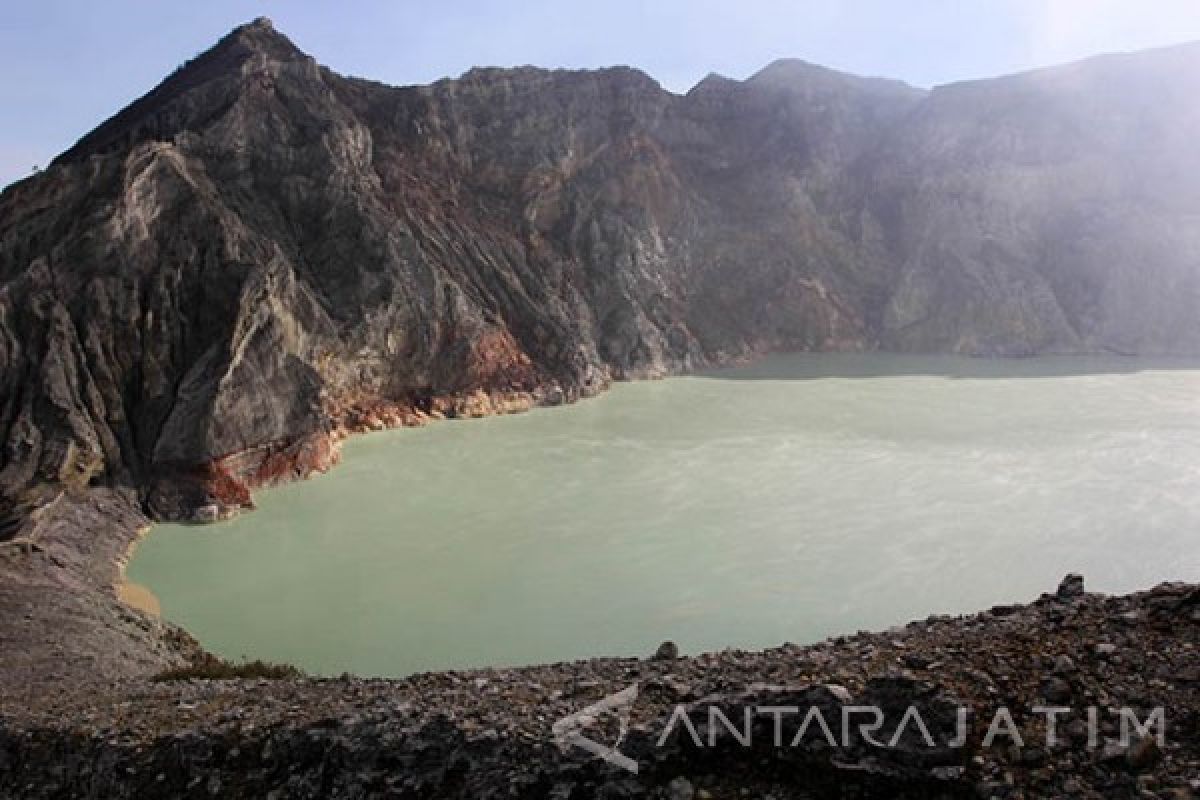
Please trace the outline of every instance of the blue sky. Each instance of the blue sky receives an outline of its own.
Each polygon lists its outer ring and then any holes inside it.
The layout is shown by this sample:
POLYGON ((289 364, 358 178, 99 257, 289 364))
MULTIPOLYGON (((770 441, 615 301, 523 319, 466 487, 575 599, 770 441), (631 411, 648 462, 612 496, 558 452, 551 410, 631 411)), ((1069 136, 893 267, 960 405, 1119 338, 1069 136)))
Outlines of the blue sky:
POLYGON ((589 0, 502 0, 316 2, 312 0, 178 2, 118 0, 6 0, 0 20, 0 187, 30 173, 121 107, 147 91, 178 64, 205 49, 236 24, 266 14, 303 49, 336 70, 398 84, 424 83, 480 65, 601 66, 624 63, 642 68, 671 90, 684 91, 710 71, 741 79, 778 57, 796 57, 857 73, 889 76, 924 86, 1007 73, 1108 52, 1200 40, 1200 3, 1195 0, 786 0, 589 0))

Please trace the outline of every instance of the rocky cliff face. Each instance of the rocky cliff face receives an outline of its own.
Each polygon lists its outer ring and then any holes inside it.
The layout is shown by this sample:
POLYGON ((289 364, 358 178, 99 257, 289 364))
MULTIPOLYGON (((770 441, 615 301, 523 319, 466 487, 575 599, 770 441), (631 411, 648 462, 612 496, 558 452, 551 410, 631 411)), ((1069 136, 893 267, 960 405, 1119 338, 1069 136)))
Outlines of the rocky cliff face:
POLYGON ((662 374, 769 350, 874 348, 1014 355, 1056 351, 1200 353, 1200 106, 1200 47, 1184 47, 924 92, 894 82, 859 78, 792 61, 777 62, 743 83, 712 76, 679 97, 633 69, 582 72, 482 69, 425 87, 393 88, 322 69, 262 19, 235 31, 63 154, 50 169, 0 194, 0 487, 11 502, 39 485, 104 483, 141 486, 151 511, 168 516, 248 504, 250 487, 324 468, 335 458, 338 429, 574 399, 620 378, 662 374))
POLYGON ((881 343, 894 348, 1007 354, 1100 350, 1127 353, 1197 353, 1200 328, 1200 150, 1188 144, 1200 131, 1200 46, 1194 45, 1128 56, 1111 56, 1057 69, 936 89, 879 151, 867 203, 875 215, 889 221, 897 271, 881 328, 881 343))

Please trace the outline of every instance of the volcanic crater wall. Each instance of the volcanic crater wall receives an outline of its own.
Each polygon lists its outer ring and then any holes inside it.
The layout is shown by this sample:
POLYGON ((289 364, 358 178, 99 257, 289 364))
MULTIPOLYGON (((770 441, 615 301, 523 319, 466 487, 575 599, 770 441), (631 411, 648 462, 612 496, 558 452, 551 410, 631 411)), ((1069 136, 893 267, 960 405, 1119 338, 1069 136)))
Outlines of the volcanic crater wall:
POLYGON ((429 86, 397 88, 334 74, 303 54, 263 19, 237 29, 61 155, 51 167, 0 194, 0 490, 10 506, 28 502, 45 486, 103 484, 139 486, 150 511, 168 517, 247 505, 250 488, 327 467, 343 430, 419 421, 428 414, 486 413, 574 399, 618 379, 660 375, 773 350, 893 350, 1017 356, 1053 352, 1200 354, 1200 88, 1200 46, 1187 46, 924 91, 891 81, 855 77, 796 61, 778 61, 744 82, 709 76, 684 96, 671 94, 638 70, 479 69, 429 86))

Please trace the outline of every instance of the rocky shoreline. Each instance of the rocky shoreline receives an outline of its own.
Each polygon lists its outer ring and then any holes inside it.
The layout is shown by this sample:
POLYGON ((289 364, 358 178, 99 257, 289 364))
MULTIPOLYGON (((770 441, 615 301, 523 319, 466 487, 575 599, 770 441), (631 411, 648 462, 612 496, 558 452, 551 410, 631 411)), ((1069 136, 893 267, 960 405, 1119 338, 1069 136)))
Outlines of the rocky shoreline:
POLYGON ((160 520, 209 523, 229 518, 254 507, 252 496, 254 490, 306 478, 328 471, 340 461, 340 444, 351 435, 404 427, 419 427, 438 420, 480 417, 523 412, 538 406, 557 405, 577 399, 579 394, 555 384, 531 390, 486 390, 391 399, 374 395, 341 399, 327 404, 323 417, 327 424, 320 431, 227 454, 196 467, 175 471, 171 469, 151 482, 144 501, 147 511, 160 520))
MULTIPOLYGON (((114 591, 115 566, 144 520, 127 492, 96 491, 61 496, 32 522, 29 548, 6 544, 0 564, 0 797, 178 797, 647 798, 970 797, 1197 797, 1200 787, 1200 587, 1173 583, 1125 597, 1085 594, 1081 578, 1072 578, 1029 605, 998 607, 972 616, 939 616, 881 633, 860 633, 811 645, 677 657, 669 646, 648 659, 605 659, 521 668, 423 674, 397 680, 315 679, 155 682, 149 677, 201 652, 186 632, 120 604, 114 591), (797 746, 775 747, 769 717, 755 716, 753 745, 744 747, 726 734, 707 747, 705 709, 717 706, 740 728, 743 710, 767 707, 820 707, 834 726, 843 709, 866 705, 919 708, 939 746, 929 749, 909 731, 895 747, 877 748, 856 736, 844 747, 807 737, 797 746), (636 776, 555 739, 554 722, 608 695, 638 686, 620 751, 640 766, 636 776), (1121 742, 1120 712, 1124 707, 1142 724, 1162 708, 1165 726, 1161 746, 1153 730, 1121 742), (943 737, 951 708, 970 709, 964 746, 947 749, 943 737), (982 742, 1000 707, 1009 708, 1022 743, 1000 736, 988 747, 982 742), (658 742, 678 706, 694 721, 704 746, 697 747, 679 725, 663 743, 658 742), (1043 705, 1071 709, 1056 720, 1057 741, 1048 745, 1043 705)), ((584 732, 611 744, 617 733, 598 719, 584 732)), ((799 718, 785 722, 789 740, 799 718)))

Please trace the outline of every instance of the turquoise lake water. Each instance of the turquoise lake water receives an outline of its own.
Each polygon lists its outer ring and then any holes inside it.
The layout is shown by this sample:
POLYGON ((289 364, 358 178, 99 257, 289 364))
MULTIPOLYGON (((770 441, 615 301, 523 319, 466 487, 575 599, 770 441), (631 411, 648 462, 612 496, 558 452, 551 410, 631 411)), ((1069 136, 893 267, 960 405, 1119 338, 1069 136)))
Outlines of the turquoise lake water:
POLYGON ((1070 571, 1083 572, 1092 589, 1115 592, 1145 588, 1164 580, 1200 580, 1200 363, 1119 358, 1046 358, 1012 361, 880 355, 794 355, 709 374, 627 384, 573 406, 371 434, 347 441, 341 465, 323 477, 258 493, 259 511, 213 526, 159 525, 138 548, 127 575, 156 593, 164 612, 219 654, 291 662, 320 674, 401 675, 424 670, 567 660, 598 655, 647 655, 664 639, 674 639, 685 652, 815 641, 831 634, 883 628, 935 613, 959 613, 1037 597, 1070 571))

